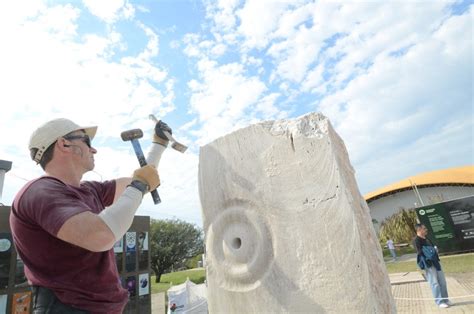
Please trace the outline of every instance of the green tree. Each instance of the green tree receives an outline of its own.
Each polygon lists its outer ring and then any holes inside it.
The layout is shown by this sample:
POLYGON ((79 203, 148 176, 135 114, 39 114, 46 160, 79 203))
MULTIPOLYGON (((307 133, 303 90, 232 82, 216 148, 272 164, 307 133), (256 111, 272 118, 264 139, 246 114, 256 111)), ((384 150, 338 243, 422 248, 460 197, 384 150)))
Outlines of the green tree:
POLYGON ((380 227, 379 234, 379 238, 381 243, 385 245, 386 241, 390 238, 396 243, 410 243, 414 237, 416 233, 414 227, 417 222, 417 218, 415 210, 411 209, 406 211, 403 207, 398 213, 394 214, 382 222, 380 227))
POLYGON ((202 259, 203 254, 199 254, 195 256, 187 260, 186 260, 185 264, 184 264, 187 269, 191 269, 196 268, 198 267, 199 263, 202 259))
POLYGON ((172 266, 182 264, 188 259, 193 257, 203 252, 204 248, 203 243, 203 233, 200 228, 192 224, 179 220, 155 220, 153 219, 151 223, 150 235, 151 255, 151 267, 156 276, 156 283, 160 282, 162 274, 171 269, 172 266))

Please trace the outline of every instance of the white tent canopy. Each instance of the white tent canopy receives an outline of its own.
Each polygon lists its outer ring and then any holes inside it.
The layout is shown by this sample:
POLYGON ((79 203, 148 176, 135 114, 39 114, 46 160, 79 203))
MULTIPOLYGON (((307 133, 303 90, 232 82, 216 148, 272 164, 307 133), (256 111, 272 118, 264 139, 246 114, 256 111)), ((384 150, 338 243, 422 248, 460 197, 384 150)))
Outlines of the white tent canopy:
POLYGON ((208 314, 207 295, 207 288, 205 284, 200 284, 198 285, 189 280, 189 277, 183 284, 174 286, 169 289, 167 293, 168 297, 168 314, 175 313, 200 314, 208 314))

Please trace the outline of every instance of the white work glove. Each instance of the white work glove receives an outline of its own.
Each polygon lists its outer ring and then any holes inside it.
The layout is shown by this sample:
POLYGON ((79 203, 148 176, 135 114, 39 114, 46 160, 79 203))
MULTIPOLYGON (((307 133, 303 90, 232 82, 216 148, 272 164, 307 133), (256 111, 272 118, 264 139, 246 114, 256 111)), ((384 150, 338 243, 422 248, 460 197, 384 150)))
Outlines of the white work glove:
POLYGON ((171 128, 165 123, 160 120, 157 122, 153 131, 153 137, 152 141, 153 143, 149 151, 146 159, 148 164, 152 165, 157 169, 162 154, 167 147, 169 142, 169 140, 164 133, 165 131, 172 134, 171 128))
POLYGON ((172 130, 167 124, 160 120, 156 124, 154 129, 153 138, 153 142, 159 144, 160 144, 166 147, 168 145, 169 141, 168 137, 164 134, 165 131, 172 135, 172 130))

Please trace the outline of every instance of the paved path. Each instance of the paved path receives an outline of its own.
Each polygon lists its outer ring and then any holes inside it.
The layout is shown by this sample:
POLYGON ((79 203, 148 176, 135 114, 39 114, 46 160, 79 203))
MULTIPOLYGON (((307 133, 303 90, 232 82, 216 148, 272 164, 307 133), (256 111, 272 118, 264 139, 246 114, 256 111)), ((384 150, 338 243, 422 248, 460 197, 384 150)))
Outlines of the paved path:
POLYGON ((166 313, 165 294, 166 293, 163 292, 159 293, 155 293, 151 295, 152 297, 152 313, 155 314, 162 314, 166 313))
MULTIPOLYGON (((428 282, 423 277, 422 272, 405 272, 407 273, 390 274, 390 278, 392 283, 392 292, 395 299, 398 313, 443 313, 447 312, 452 313, 474 313, 474 272, 466 273, 446 274, 449 295, 451 300, 455 304, 451 307, 446 309, 440 309, 434 302, 428 282), (457 298, 461 296, 469 296, 471 297, 457 298)), ((152 294, 152 314, 159 314, 165 313, 166 306, 165 301, 165 293, 152 294)), ((399 258, 398 261, 405 261, 410 260, 416 262, 416 255, 407 254, 399 258)))
MULTIPOLYGON (((434 302, 429 285, 424 279, 418 271, 414 273, 393 274, 389 275, 394 282, 392 286, 392 292, 395 299, 398 313, 443 313, 447 312, 452 313, 474 313, 474 296, 467 298, 456 299, 457 296, 474 295, 474 273, 452 274, 447 274, 448 290, 451 297, 451 301, 455 304, 451 307, 446 309, 439 309, 434 302), (411 300, 413 299, 425 299, 423 300, 411 300)), ((165 293, 152 294, 152 314, 165 314, 165 293)))
MULTIPOLYGON (((446 274, 448 289, 451 301, 455 304, 451 307, 446 309, 440 309, 434 302, 428 282, 422 281, 392 284, 392 292, 395 299, 398 313, 442 313, 446 312, 453 313, 474 313, 474 273, 462 273, 458 274, 446 274), (456 297, 471 295, 470 297, 460 298, 456 297), (414 299, 421 299, 419 300, 412 300, 414 299)), ((394 277, 394 273, 389 277, 394 277)))

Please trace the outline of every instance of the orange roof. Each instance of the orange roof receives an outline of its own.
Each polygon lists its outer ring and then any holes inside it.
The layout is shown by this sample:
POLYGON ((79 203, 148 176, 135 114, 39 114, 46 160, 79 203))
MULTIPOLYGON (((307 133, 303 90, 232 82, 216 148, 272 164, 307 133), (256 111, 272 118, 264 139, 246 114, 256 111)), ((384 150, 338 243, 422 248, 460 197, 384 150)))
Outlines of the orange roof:
POLYGON ((468 166, 446 169, 424 173, 407 178, 364 195, 364 198, 368 201, 384 194, 413 187, 412 186, 411 182, 418 186, 427 185, 450 184, 470 184, 474 185, 474 165, 468 166))

